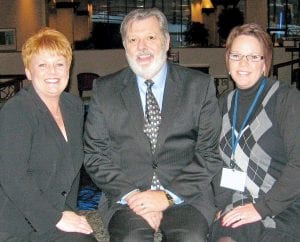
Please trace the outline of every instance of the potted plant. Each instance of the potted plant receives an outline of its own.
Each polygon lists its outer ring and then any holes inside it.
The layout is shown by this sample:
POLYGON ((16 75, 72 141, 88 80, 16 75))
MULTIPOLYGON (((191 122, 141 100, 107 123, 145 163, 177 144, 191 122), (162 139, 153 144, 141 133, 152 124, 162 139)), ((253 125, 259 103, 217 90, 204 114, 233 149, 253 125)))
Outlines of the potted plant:
POLYGON ((234 7, 230 8, 224 8, 220 14, 218 18, 217 27, 218 25, 218 31, 220 38, 220 45, 223 45, 225 42, 231 30, 236 26, 242 25, 244 22, 244 16, 242 12, 237 7, 234 7))
POLYGON ((196 47, 206 47, 208 44, 208 31, 204 26, 204 24, 197 22, 193 22, 188 26, 188 30, 184 33, 185 35, 185 40, 189 46, 190 45, 196 47))

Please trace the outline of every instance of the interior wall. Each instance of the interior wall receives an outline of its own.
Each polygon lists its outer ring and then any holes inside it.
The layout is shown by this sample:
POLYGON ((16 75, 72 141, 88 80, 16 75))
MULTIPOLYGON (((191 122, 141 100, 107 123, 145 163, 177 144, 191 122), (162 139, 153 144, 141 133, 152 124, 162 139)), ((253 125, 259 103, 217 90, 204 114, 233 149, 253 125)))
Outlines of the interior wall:
POLYGON ((73 31, 74 25, 74 17, 73 8, 61 8, 57 9, 57 17, 56 24, 57 22, 56 29, 59 31, 64 34, 71 44, 73 44, 74 40, 74 29, 73 31))
POLYGON ((17 50, 21 50, 22 45, 29 36, 39 30, 42 26, 46 26, 46 15, 45 0, 0 0, 0 13, 1 19, 0 24, 0 28, 15 28, 16 32, 17 50))
POLYGON ((89 38, 91 34, 91 26, 90 22, 89 17, 88 15, 83 15, 81 16, 76 16, 74 20, 74 41, 85 40, 89 38))
POLYGON ((245 23, 252 23, 252 22, 256 23, 260 25, 265 29, 267 29, 268 25, 268 0, 245 0, 245 23))

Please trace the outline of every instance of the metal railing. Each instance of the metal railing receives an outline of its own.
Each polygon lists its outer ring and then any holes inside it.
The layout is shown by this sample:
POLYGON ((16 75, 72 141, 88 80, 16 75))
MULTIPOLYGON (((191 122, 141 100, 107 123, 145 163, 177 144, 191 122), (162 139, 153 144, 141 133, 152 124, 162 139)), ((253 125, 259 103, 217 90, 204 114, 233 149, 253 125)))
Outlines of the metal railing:
POLYGON ((274 78, 278 79, 278 72, 280 68, 288 66, 291 66, 291 84, 292 84, 298 80, 294 80, 294 78, 292 77, 294 77, 293 73, 294 69, 293 70, 293 65, 298 63, 299 67, 300 65, 300 58, 299 58, 297 59, 296 59, 289 61, 273 65, 273 69, 272 73, 274 78))
POLYGON ((16 75, 0 75, 0 103, 3 103, 16 94, 23 86, 23 80, 27 79, 25 78, 27 77, 23 74, 18 74, 16 75))

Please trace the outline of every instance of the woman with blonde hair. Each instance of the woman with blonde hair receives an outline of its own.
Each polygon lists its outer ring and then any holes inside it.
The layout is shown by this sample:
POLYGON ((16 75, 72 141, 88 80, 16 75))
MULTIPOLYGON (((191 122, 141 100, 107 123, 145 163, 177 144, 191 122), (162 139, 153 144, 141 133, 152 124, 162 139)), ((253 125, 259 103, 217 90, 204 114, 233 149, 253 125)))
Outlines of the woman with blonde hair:
POLYGON ((26 76, 32 83, 23 89, 6 103, 0 111, 0 241, 50 241, 71 242, 69 241, 92 242, 97 241, 91 236, 92 230, 85 217, 76 214, 76 205, 80 170, 83 160, 82 132, 83 128, 83 107, 80 99, 64 91, 68 83, 70 66, 72 59, 72 50, 70 44, 64 35, 57 31, 49 28, 44 28, 29 38, 23 46, 22 53, 26 76))

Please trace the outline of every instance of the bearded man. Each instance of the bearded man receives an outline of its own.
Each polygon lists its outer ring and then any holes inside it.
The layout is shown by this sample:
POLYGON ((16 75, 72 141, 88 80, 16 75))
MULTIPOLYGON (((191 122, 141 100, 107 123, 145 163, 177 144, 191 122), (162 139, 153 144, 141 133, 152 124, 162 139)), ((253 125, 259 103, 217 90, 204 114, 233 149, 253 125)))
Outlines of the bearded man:
POLYGON ((180 242, 192 242, 205 241, 209 226, 212 222, 215 212, 212 199, 211 180, 222 166, 218 151, 218 140, 221 124, 213 79, 209 75, 173 64, 167 62, 167 52, 169 48, 170 38, 166 16, 157 9, 137 9, 129 13, 124 19, 121 26, 121 34, 129 66, 118 72, 95 81, 85 128, 85 167, 95 183, 103 192, 99 207, 100 212, 109 232, 111 242, 134 242, 153 241, 155 231, 161 230, 163 241, 180 242))

